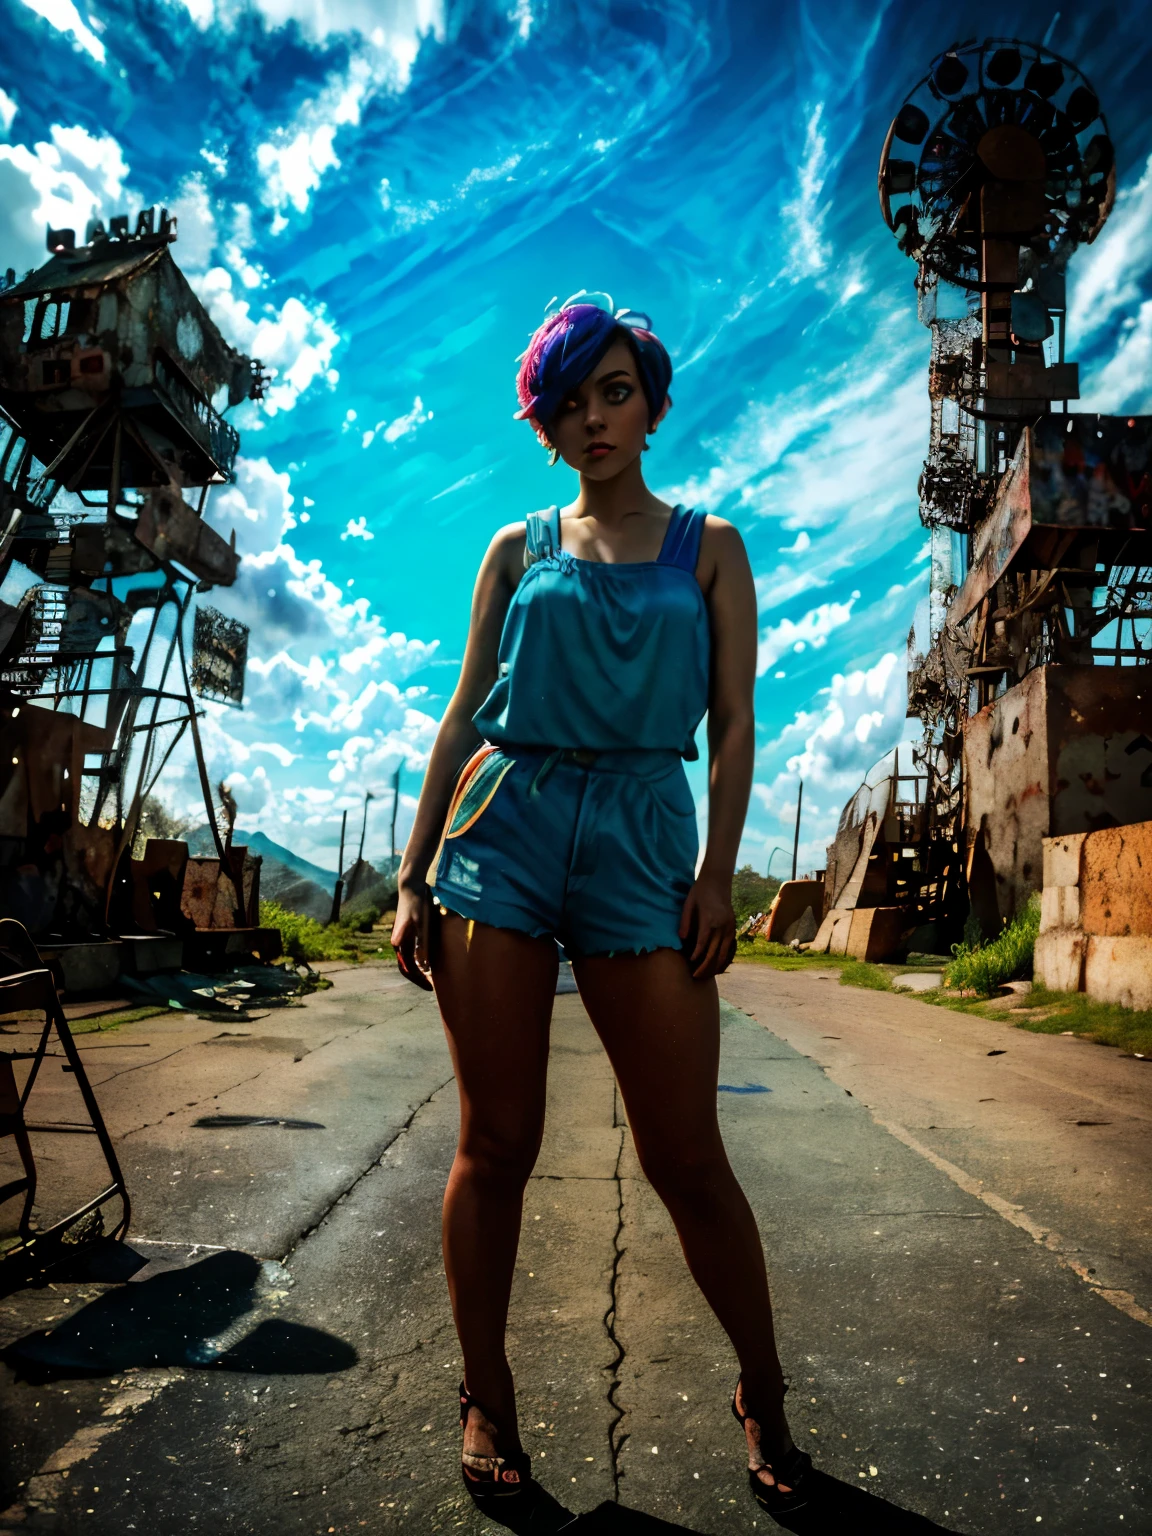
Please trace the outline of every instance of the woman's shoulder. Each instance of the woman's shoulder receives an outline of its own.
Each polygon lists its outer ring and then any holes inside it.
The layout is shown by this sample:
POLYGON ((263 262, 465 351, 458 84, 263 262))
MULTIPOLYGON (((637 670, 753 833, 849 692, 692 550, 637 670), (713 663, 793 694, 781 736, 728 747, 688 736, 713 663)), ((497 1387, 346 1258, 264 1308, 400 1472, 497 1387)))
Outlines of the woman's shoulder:
POLYGON ((748 565, 748 557, 740 530, 731 521, 712 513, 700 512, 702 523, 699 560, 697 571, 702 587, 707 591, 711 588, 717 577, 729 572, 746 569, 748 565))

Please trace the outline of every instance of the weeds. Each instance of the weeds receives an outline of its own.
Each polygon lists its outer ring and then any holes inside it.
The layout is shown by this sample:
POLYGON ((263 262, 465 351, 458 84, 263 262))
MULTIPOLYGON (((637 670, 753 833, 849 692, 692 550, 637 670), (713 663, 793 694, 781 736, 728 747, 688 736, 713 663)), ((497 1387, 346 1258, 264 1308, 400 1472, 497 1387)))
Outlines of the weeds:
POLYGON ((973 991, 982 996, 989 996, 1008 980, 1031 977, 1034 945, 1039 930, 1040 902, 1034 896, 996 938, 986 943, 963 943, 953 946, 953 959, 944 972, 944 985, 966 991, 973 991))
POLYGON ((358 950, 350 941, 349 932, 338 925, 322 925, 316 921, 285 909, 275 902, 261 900, 260 905, 260 921, 262 926, 279 929, 285 953, 298 962, 306 961, 357 958, 358 950))
POLYGON ((851 985, 876 990, 891 990, 892 980, 889 972, 881 966, 857 960, 852 960, 844 964, 840 976, 840 985, 851 985))

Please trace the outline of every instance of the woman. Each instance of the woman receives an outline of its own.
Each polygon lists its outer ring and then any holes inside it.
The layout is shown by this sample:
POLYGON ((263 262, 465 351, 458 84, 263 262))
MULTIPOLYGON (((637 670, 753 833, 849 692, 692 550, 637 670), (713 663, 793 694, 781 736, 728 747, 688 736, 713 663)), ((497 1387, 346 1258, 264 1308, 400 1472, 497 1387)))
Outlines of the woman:
POLYGON ((810 1458, 794 1446, 786 1422, 763 1255, 754 1217, 727 1161, 715 1114, 720 1029, 715 978, 735 952, 731 883, 753 774, 756 608, 753 580, 738 531, 724 520, 663 502, 645 487, 641 456, 670 406, 671 361, 643 315, 614 311, 606 296, 578 294, 542 323, 523 357, 517 384, 521 411, 547 450, 580 475, 575 500, 498 531, 478 573, 461 679, 441 722, 402 867, 394 941, 404 975, 436 990, 461 1094, 461 1138, 446 1190, 442 1225, 446 1273, 466 1370, 461 1393, 464 1481, 478 1506, 533 1497, 530 1461, 521 1448, 504 1334, 525 1189, 541 1142, 558 939, 571 959, 581 997, 615 1070, 641 1166, 672 1215, 691 1273, 733 1343, 741 1367, 732 1408, 746 1431, 751 1489, 764 1509, 779 1514, 803 1505, 810 1458), (697 874, 697 819, 681 760, 695 757, 694 732, 707 711, 710 761, 708 847, 697 874))

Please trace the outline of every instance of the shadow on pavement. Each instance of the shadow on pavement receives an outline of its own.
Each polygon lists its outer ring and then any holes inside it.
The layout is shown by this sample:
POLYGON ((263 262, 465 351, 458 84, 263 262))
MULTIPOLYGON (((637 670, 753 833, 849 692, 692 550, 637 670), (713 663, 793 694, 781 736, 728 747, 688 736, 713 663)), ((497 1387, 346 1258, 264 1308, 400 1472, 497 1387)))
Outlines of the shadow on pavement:
POLYGON ((774 1518, 781 1527, 799 1536, 837 1536, 849 1531, 855 1536, 934 1536, 960 1536, 959 1532, 941 1526, 928 1518, 899 1507, 878 1496, 815 1470, 811 1476, 811 1493, 808 1505, 793 1514, 774 1518))
POLYGON ((26 1335, 4 1350, 2 1357, 21 1379, 37 1383, 54 1379, 112 1374, 130 1368, 186 1367, 270 1374, 330 1373, 350 1368, 359 1358, 352 1345, 321 1330, 268 1317, 257 1321, 253 1314, 264 1301, 269 1284, 265 1269, 257 1259, 237 1251, 224 1251, 189 1265, 123 1285, 94 1301, 55 1328, 26 1335))
MULTIPOLYGON (((870 1493, 817 1471, 813 1476, 811 1500, 801 1511, 779 1518, 776 1523, 797 1536, 884 1536, 960 1536, 955 1532, 870 1493)), ((657 1536, 662 1532, 692 1533, 693 1528, 668 1522, 609 1500, 581 1516, 574 1516, 541 1487, 531 1505, 492 1522, 523 1536, 657 1536)))

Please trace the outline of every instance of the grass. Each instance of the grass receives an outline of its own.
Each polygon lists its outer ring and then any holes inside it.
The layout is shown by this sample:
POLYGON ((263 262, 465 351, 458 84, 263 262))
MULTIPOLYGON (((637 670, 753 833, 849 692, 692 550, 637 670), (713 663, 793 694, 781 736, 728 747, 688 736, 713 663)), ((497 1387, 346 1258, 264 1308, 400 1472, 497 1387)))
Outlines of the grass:
MULTIPOLYGON (((1035 1033, 1074 1036, 1152 1061, 1152 1010, 1134 1010, 1090 999, 1083 994, 1053 992, 1037 985, 1020 999, 994 998, 989 994, 1004 981, 1029 974, 1039 915, 1038 903, 1032 903, 993 941, 986 945, 959 946, 939 989, 913 994, 918 1001, 1008 1024, 1035 1033), (956 986, 963 985, 970 995, 957 995, 956 986)), ((917 967, 876 965, 839 956, 813 955, 759 939, 739 941, 736 959, 786 971, 838 968, 841 984, 890 991, 903 972, 917 967)))
POLYGON ((892 990, 892 973, 883 966, 857 960, 848 960, 841 969, 840 985, 851 985, 876 990, 892 990))
POLYGON ((954 958, 944 972, 944 985, 988 997, 1008 980, 1029 978, 1032 973, 1033 952, 1040 921, 1040 902, 1034 896, 994 940, 984 943, 953 945, 954 958))
POLYGON ((1080 993, 1059 993, 1035 987, 1028 997, 1029 1015, 1012 1020, 1021 1027, 1033 1032, 1053 1034, 1070 1033, 1093 1042, 1116 1047, 1129 1054, 1152 1058, 1152 1010, 1132 1010, 1117 1005, 1093 1000, 1080 993), (1031 1013, 1032 1006, 1044 1012, 1031 1013))
POLYGON ((287 910, 275 902, 261 900, 260 905, 260 926, 279 929, 285 953, 298 962, 318 960, 359 959, 360 951, 349 928, 339 925, 323 925, 312 919, 287 910))
POLYGON ((847 962, 844 957, 824 954, 815 955, 760 938, 751 939, 743 938, 737 942, 737 959, 768 965, 773 969, 791 971, 844 966, 847 962))

